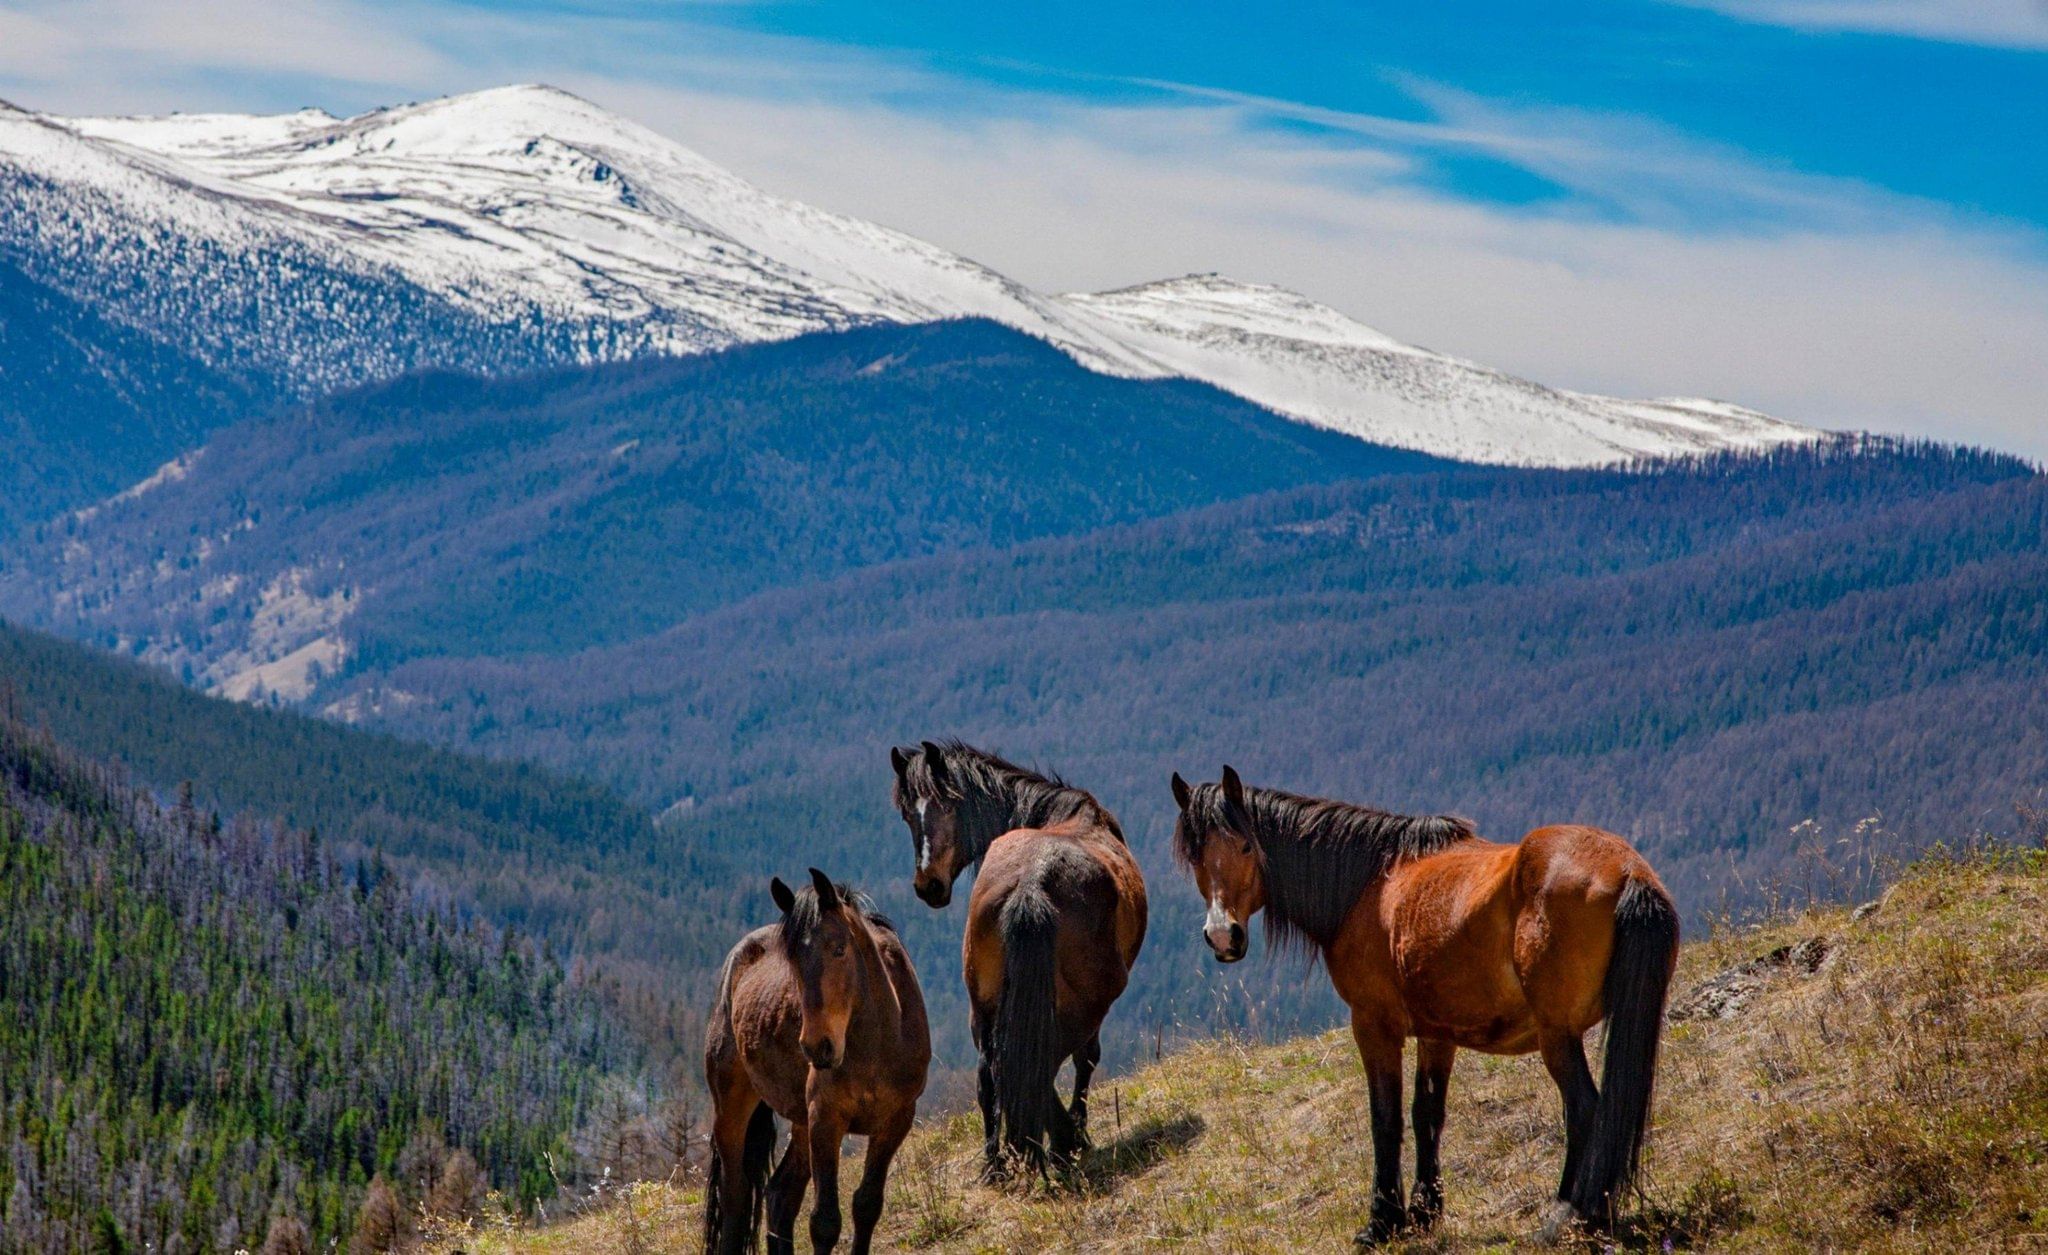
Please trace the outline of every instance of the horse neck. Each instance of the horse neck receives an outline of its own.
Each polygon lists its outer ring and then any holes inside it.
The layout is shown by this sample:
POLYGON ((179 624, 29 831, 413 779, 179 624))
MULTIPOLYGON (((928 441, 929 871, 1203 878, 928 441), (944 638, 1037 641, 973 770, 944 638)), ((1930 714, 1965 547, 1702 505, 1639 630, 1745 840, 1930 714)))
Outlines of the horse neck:
POLYGON ((851 1023, 865 1034, 871 1033, 887 1042, 899 1034, 901 1022, 901 1003, 871 926, 863 922, 853 938, 861 975, 860 997, 853 1011, 851 1023))
POLYGON ((1396 860, 1387 857, 1372 865, 1366 852, 1309 839, 1302 831, 1280 829, 1255 814, 1253 834, 1265 851, 1266 912, 1270 921, 1280 926, 1275 935, 1285 944, 1299 945, 1327 955, 1346 916, 1357 901, 1387 876, 1396 860), (1275 875, 1271 869, 1277 860, 1287 867, 1290 874, 1275 875))
POLYGON ((965 850, 967 866, 977 866, 997 838, 1027 822, 1022 796, 1006 783, 991 789, 976 787, 966 798, 959 830, 965 850))
MULTIPOLYGON (((969 866, 978 865, 997 838, 1018 828, 1043 828, 1048 822, 1046 807, 1059 791, 1055 786, 1025 788, 1022 782, 1005 781, 993 789, 977 789, 969 795, 961 829, 967 848, 969 866)), ((1105 826, 1121 840, 1122 835, 1115 822, 1099 804, 1081 805, 1070 818, 1086 824, 1105 826)))

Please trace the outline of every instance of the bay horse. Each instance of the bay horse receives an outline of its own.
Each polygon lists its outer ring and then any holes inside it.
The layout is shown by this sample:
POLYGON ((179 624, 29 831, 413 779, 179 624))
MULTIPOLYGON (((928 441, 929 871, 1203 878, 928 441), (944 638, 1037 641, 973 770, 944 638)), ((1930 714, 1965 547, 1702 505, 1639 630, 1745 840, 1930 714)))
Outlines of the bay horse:
POLYGON ((1459 1047, 1505 1056, 1539 1052, 1564 1101, 1567 1146, 1557 1200, 1588 1225, 1607 1227, 1616 1198, 1634 1178, 1648 1121, 1661 1024, 1680 937, 1673 902, 1648 863, 1619 836, 1586 826, 1542 826, 1513 846, 1480 839, 1469 821, 1449 816, 1408 816, 1269 789, 1248 789, 1227 765, 1220 782, 1191 787, 1176 773, 1171 784, 1179 812, 1173 848, 1209 904, 1203 934, 1219 962, 1236 962, 1247 952, 1246 922, 1263 908, 1270 945, 1318 957, 1347 1005, 1367 1079, 1376 1168, 1369 1226, 1357 1236, 1361 1245, 1385 1241, 1406 1225, 1428 1229, 1444 1206, 1438 1153, 1448 1082, 1459 1047), (1419 1039, 1412 1117, 1416 1142, 1416 1192, 1406 1208, 1401 1194, 1401 1065, 1408 1037, 1419 1039), (1607 1023, 1604 1076, 1596 1089, 1582 1036, 1604 1018, 1607 1023))
POLYGON ((707 1035, 705 1074, 714 1109, 704 1223, 705 1250, 729 1254, 754 1249, 765 1205, 769 1252, 794 1252, 794 1221, 810 1182, 818 1186, 809 1231, 814 1252, 830 1251, 841 1232, 838 1169, 842 1138, 851 1133, 869 1138, 862 1177, 853 1197, 853 1251, 866 1255, 881 1211, 889 1164, 912 1125, 931 1055, 925 1007, 913 966, 892 925, 860 894, 812 868, 812 886, 793 891, 777 877, 769 888, 782 920, 746 935, 727 956, 707 1035), (791 1125, 787 1149, 770 1178, 778 1114, 791 1125))
POLYGON ((924 742, 919 750, 891 749, 895 803, 911 832, 916 861, 912 888, 935 910, 950 904, 954 880, 971 866, 980 865, 968 905, 962 952, 973 1039, 981 1057, 977 1076, 987 1176, 1001 1178, 1014 1160, 1040 1173, 1070 1166, 1087 1139, 1087 1090, 1101 1054, 1100 1025, 1125 986, 1144 939, 1147 917, 1146 885, 1115 817, 1089 793, 964 744, 924 742), (1056 1087, 1057 1072, 1069 1057, 1075 1066, 1071 1103, 1062 1107, 1056 1087))

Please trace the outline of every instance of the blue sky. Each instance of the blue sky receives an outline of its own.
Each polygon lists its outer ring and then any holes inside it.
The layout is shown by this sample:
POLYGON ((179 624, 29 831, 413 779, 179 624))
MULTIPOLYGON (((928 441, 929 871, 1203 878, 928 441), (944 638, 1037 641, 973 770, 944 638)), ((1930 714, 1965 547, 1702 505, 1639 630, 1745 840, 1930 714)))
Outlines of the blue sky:
MULTIPOLYGON (((1647 0, 1495 0, 1402 4, 1332 3, 1261 5, 1194 0, 1168 5, 1075 0, 1027 6, 919 2, 884 4, 779 4, 729 7, 718 18, 743 28, 890 53, 911 53, 960 76, 1108 98, 1141 97, 1140 82, 1176 83, 1411 121, 1431 122, 1433 111, 1415 85, 1436 85, 1491 99, 1643 117, 1799 171, 1865 179, 1894 191, 2048 226, 2048 15, 2045 4, 2034 23, 1954 28, 1951 39, 1926 39, 1925 27, 1869 31, 1773 24, 1706 7, 1647 0)), ((1558 193, 1505 162, 1447 161, 1434 174, 1459 194, 1519 201, 1558 193)))
POLYGON ((1370 4, 1078 3, 643 3, 630 0, 0 0, 0 97, 57 112, 324 106, 340 113, 514 81, 552 81, 645 122, 777 191, 908 229, 1047 288, 1095 288, 1207 268, 1293 286, 1400 336, 1573 387, 1724 396, 1811 421, 1976 439, 2048 457, 2048 42, 2048 0, 1567 0, 1370 4))

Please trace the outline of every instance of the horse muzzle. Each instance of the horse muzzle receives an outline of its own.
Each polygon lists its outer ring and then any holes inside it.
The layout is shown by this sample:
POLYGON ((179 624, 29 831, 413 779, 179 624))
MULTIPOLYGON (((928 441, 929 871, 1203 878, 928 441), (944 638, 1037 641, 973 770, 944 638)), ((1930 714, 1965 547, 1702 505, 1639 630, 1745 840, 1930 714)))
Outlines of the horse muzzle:
POLYGON ((802 1042, 801 1047, 802 1052, 811 1066, 819 1070, 831 1070, 840 1060, 840 1051, 833 1041, 829 1038, 814 1042, 802 1042))
POLYGON ((1227 925, 1227 929, 1215 928, 1205 930, 1204 935, 1218 962, 1226 964, 1238 962, 1245 957, 1248 949, 1248 939, 1244 926, 1233 921, 1227 925))
POLYGON ((944 880, 937 877, 926 878, 915 881, 913 888, 916 895, 929 906, 935 909, 941 909, 949 905, 952 892, 952 886, 944 880))

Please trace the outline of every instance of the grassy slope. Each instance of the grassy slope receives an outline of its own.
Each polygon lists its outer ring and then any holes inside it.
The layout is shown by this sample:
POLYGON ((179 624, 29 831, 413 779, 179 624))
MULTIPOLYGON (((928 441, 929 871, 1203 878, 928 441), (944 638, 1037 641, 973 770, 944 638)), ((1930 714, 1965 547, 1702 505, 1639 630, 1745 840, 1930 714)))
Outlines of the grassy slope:
MULTIPOLYGON (((1839 943, 1816 974, 1780 969, 1736 1018, 1672 1024, 1642 1197, 1628 1245, 1738 1251, 2011 1249, 2048 1237, 2048 853, 1997 860, 1933 860, 1916 867, 1860 922, 1841 910, 1812 911, 1687 945, 1675 990, 1681 996, 1711 975, 1817 934, 1839 943)), ((972 1115, 938 1120, 914 1135, 897 1164, 879 1246, 955 1251, 1122 1250, 1177 1244, 1205 1250, 1341 1249, 1364 1216, 1369 1154, 1360 1071, 1347 1034, 1336 1032, 1266 1048, 1211 1041, 1100 1087, 1094 1109, 1102 1142, 1087 1182, 1075 1192, 998 1193, 973 1183, 979 1141, 972 1115)), ((1440 1232, 1398 1250, 1507 1251, 1531 1244, 1563 1153, 1554 1093, 1537 1061, 1464 1055, 1455 1074, 1445 1146, 1449 1207, 1440 1232)), ((517 1255, 696 1250, 696 1189, 649 1185, 609 1208, 553 1228, 466 1235, 463 1249, 517 1255)))

